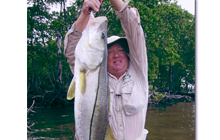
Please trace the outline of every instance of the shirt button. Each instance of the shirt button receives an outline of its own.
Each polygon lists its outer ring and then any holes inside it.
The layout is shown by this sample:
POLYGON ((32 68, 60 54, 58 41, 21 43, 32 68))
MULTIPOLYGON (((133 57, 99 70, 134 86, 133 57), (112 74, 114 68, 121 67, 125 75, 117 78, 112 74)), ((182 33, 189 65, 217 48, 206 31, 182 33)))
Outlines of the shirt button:
POLYGON ((122 124, 119 125, 122 127, 122 124))

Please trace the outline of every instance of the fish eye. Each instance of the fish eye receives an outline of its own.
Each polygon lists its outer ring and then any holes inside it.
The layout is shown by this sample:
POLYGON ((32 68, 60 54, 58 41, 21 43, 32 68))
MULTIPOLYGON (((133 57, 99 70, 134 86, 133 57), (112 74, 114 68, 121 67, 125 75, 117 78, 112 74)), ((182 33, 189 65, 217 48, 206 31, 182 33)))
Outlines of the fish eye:
POLYGON ((103 31, 101 37, 103 40, 105 36, 104 32, 103 31))

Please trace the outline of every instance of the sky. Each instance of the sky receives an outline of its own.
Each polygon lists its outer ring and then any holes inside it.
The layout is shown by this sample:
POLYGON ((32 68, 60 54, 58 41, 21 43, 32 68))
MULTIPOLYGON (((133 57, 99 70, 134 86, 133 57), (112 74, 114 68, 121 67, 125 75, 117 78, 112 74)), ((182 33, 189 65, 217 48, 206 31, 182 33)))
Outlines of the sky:
POLYGON ((177 4, 181 6, 181 8, 186 10, 190 13, 194 15, 195 15, 195 0, 177 0, 177 4))
MULTIPOLYGON (((194 15, 195 15, 195 0, 177 0, 177 4, 181 6, 181 8, 186 10, 190 13, 194 15)), ((54 5, 53 7, 54 11, 55 9, 59 11, 60 11, 60 6, 58 5, 54 5)), ((67 0, 67 1, 66 5, 69 6, 70 6, 70 4, 74 1, 76 0, 67 0)))

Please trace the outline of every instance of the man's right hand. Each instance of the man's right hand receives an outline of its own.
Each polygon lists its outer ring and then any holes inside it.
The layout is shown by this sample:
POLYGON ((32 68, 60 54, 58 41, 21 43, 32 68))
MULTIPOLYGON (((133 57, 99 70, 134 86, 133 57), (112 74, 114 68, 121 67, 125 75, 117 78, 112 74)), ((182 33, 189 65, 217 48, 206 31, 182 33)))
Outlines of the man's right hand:
POLYGON ((83 14, 86 15, 90 14, 91 10, 91 8, 94 12, 98 12, 100 7, 103 0, 84 0, 82 11, 83 14))
POLYGON ((88 22, 91 10, 91 9, 96 12, 98 12, 100 7, 103 0, 84 0, 83 7, 80 15, 77 20, 75 24, 76 24, 76 26, 81 32, 85 29, 88 22))

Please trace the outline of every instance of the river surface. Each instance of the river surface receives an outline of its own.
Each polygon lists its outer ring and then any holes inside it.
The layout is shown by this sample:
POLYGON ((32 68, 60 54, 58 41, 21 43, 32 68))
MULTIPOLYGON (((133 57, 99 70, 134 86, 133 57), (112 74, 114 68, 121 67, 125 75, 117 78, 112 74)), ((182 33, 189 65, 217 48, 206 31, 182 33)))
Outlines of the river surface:
MULTIPOLYGON (((179 102, 171 105, 166 105, 148 106, 147 116, 146 121, 145 127, 149 132, 146 140, 195 140, 195 102, 179 102)), ((35 108, 33 109, 36 113, 29 114, 27 122, 30 126, 33 122, 36 124, 30 128, 33 133, 27 135, 28 140, 48 139, 49 140, 74 140, 74 134, 75 130, 74 125, 74 112, 73 107, 55 109, 51 108, 35 108)))

